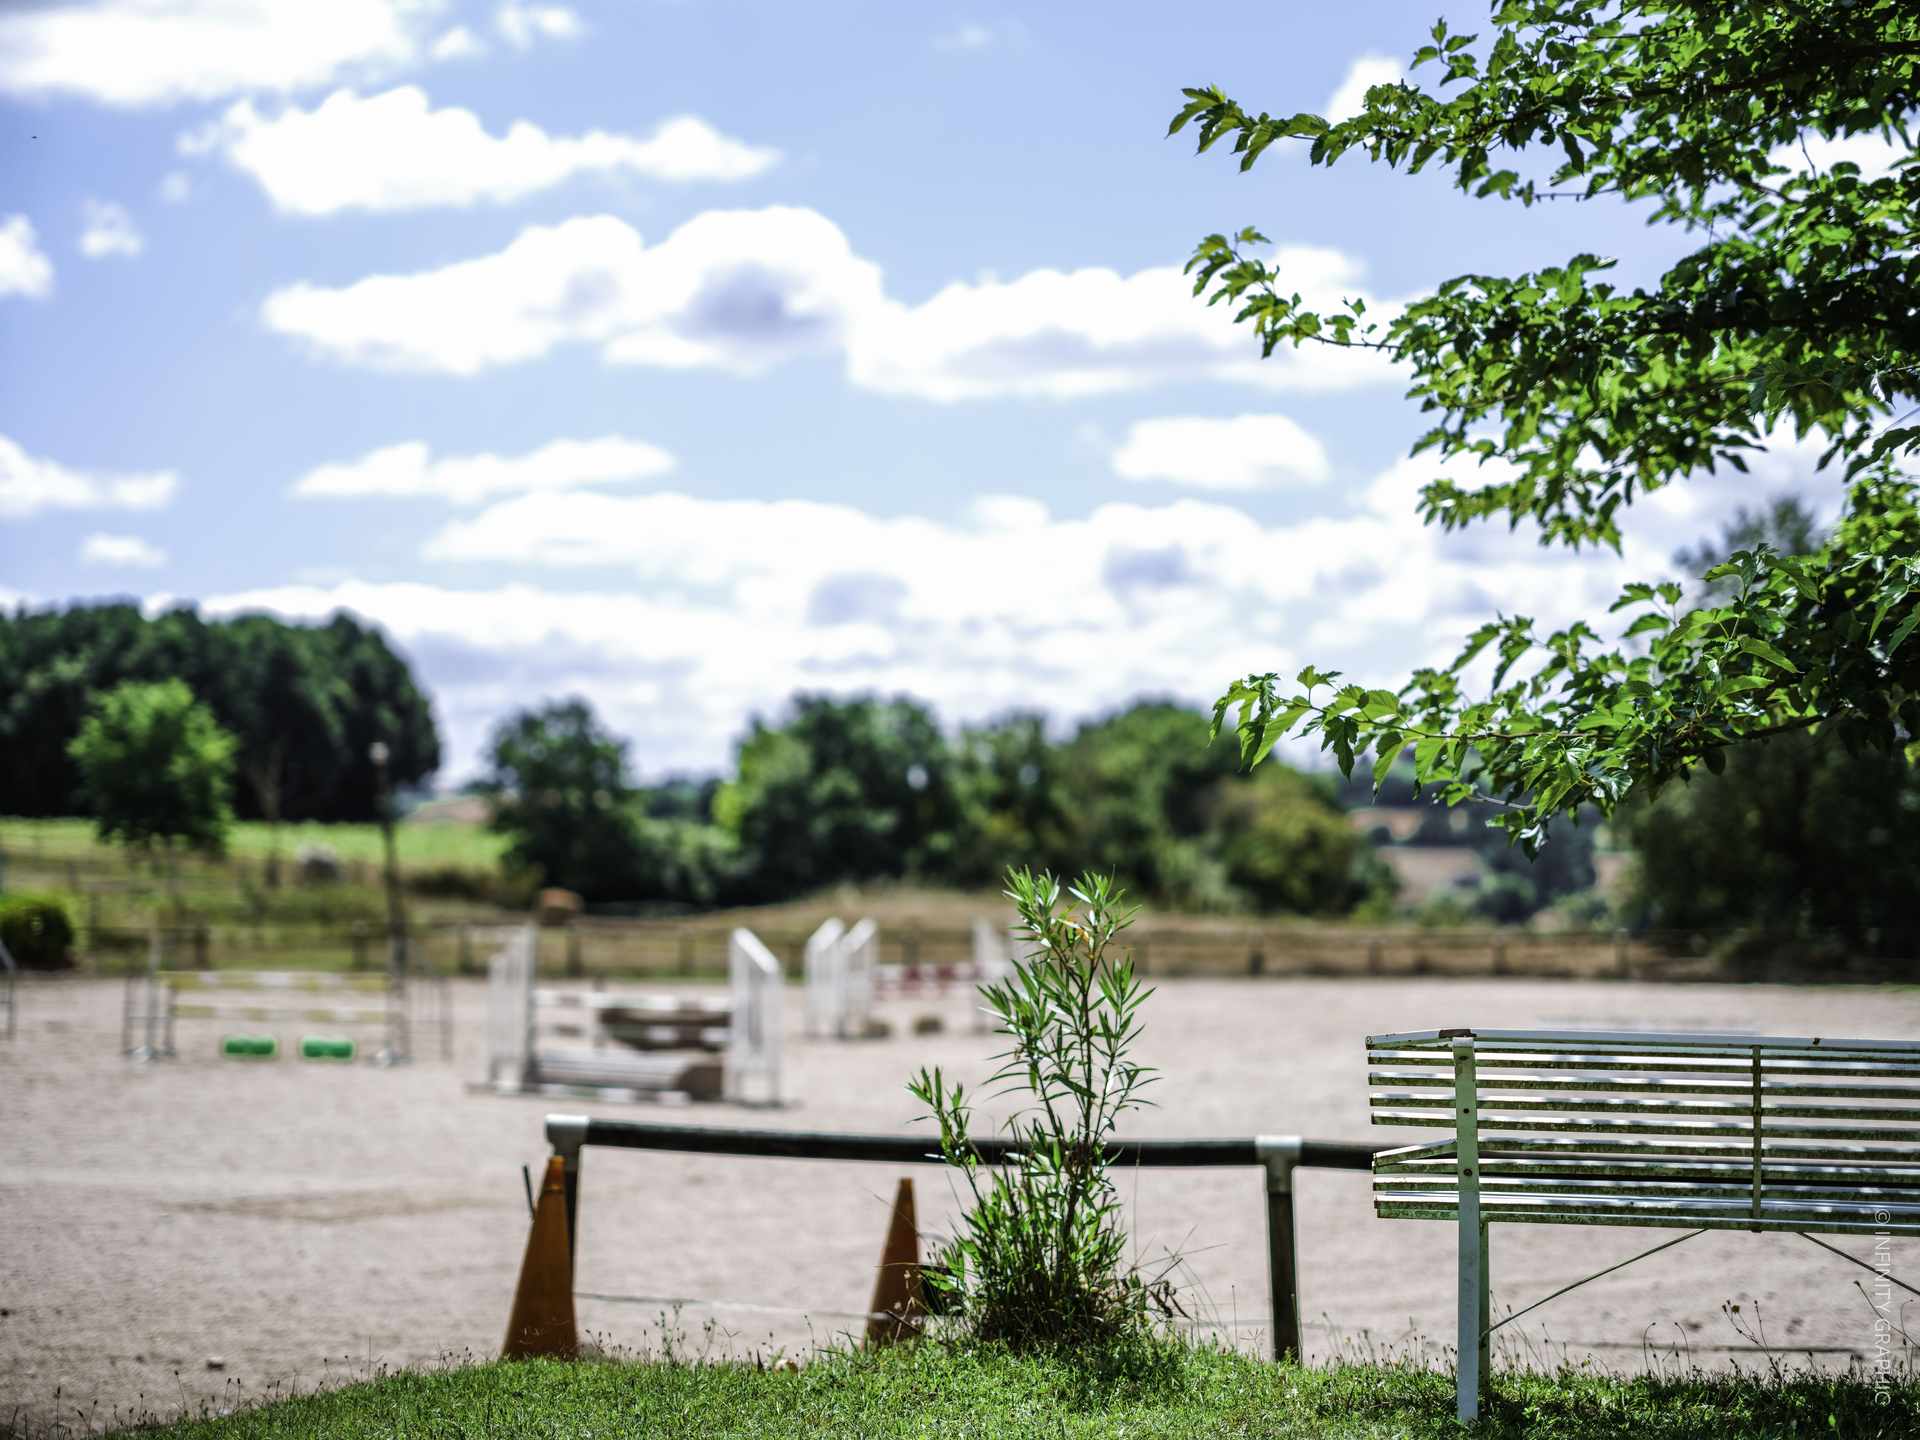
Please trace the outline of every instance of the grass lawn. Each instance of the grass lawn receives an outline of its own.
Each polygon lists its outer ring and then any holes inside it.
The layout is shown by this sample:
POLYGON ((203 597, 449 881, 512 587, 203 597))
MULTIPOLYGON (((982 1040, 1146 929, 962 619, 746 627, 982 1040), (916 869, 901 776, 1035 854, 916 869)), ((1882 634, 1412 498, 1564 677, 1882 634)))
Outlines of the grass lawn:
MULTIPOLYGON (((497 865, 506 841, 480 824, 456 820, 410 822, 403 820, 394 828, 399 861, 405 867, 454 866, 488 870, 497 865)), ((121 851, 98 841, 92 822, 84 818, 31 819, 0 816, 0 847, 22 860, 119 858, 121 851)), ((384 853, 378 824, 330 824, 302 822, 280 825, 278 840, 281 855, 290 861, 304 845, 328 845, 345 861, 382 862, 384 853)), ((258 821, 239 821, 229 830, 228 851, 238 858, 258 859, 271 854, 275 841, 272 827, 258 821)))
MULTIPOLYGON (((169 1440, 370 1440, 374 1437, 536 1437, 540 1440, 601 1440, 605 1437, 769 1437, 838 1440, 842 1437, 1222 1437, 1457 1437, 1451 1377, 1428 1370, 1371 1365, 1306 1368, 1178 1347, 1157 1348, 1126 1362, 1072 1364, 923 1345, 888 1351, 833 1354, 796 1370, 745 1365, 507 1363, 394 1374, 369 1383, 216 1418, 180 1422, 140 1433, 169 1440)), ((1836 1436, 1909 1440, 1920 1433, 1920 1386, 1909 1380, 1879 1395, 1865 1382, 1807 1375, 1770 1378, 1701 1376, 1663 1381, 1574 1375, 1502 1378, 1479 1434, 1587 1440, 1836 1436)))

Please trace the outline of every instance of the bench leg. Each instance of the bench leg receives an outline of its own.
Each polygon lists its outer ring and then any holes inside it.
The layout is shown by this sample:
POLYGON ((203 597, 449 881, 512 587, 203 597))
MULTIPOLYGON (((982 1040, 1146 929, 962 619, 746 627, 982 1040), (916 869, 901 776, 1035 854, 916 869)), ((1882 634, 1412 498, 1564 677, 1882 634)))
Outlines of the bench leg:
POLYGON ((1458 1333, 1457 1414, 1462 1423, 1478 1419, 1482 1392, 1488 1379, 1490 1309, 1488 1229, 1475 1215, 1469 1218, 1463 1205, 1459 1228, 1457 1329, 1458 1333))

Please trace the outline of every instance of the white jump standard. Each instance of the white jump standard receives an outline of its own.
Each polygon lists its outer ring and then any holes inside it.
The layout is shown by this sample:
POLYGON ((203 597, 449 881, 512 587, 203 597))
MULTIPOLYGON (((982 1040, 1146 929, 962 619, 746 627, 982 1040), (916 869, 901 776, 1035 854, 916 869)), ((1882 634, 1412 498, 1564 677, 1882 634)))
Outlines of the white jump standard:
POLYGON ((499 1093, 623 1100, 647 1098, 779 1103, 783 982, 780 964, 750 932, 735 929, 729 941, 729 994, 724 998, 548 988, 537 985, 537 933, 530 925, 506 932, 489 965, 488 1071, 483 1087, 499 1093))
MULTIPOLYGON (((804 949, 806 1034, 841 1039, 864 1039, 876 1034, 874 1010, 882 1000, 940 995, 963 989, 970 993, 1004 978, 1012 969, 1010 938, 982 919, 973 921, 971 958, 967 964, 932 963, 882 964, 879 960, 879 932, 872 918, 862 920, 849 930, 836 918, 828 918, 809 938, 804 949)), ((975 1005, 972 1022, 976 1031, 989 1028, 985 1008, 975 1005)))
POLYGON ((1478 1416, 1493 1332, 1570 1290, 1712 1229, 1793 1233, 1918 1295, 1919 1291, 1815 1235, 1920 1236, 1920 1042, 1720 1034, 1456 1029, 1372 1036, 1366 1042, 1374 1123, 1449 1129, 1446 1140, 1378 1153, 1373 1163, 1375 1210, 1380 1217, 1448 1219, 1458 1223, 1459 1417, 1478 1416), (1687 1232, 1492 1321, 1488 1233, 1495 1222, 1681 1228, 1687 1232))

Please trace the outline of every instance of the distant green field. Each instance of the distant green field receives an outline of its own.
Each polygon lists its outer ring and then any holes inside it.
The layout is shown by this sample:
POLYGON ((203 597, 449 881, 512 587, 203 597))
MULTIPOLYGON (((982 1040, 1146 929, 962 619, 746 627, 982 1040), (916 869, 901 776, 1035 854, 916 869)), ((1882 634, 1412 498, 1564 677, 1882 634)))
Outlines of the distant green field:
MULTIPOLYGON (((506 841, 476 823, 450 821, 402 822, 396 827, 396 843, 401 865, 408 867, 451 866, 488 869, 498 863, 506 841)), ((91 821, 80 819, 28 819, 0 817, 0 847, 22 859, 86 859, 110 850, 96 838, 91 821)), ((345 861, 379 862, 383 855, 380 828, 373 824, 296 823, 278 827, 279 852, 289 859, 306 845, 328 845, 345 861)), ((236 857, 257 858, 268 855, 275 844, 273 830, 262 822, 239 822, 229 833, 229 852, 236 857)))

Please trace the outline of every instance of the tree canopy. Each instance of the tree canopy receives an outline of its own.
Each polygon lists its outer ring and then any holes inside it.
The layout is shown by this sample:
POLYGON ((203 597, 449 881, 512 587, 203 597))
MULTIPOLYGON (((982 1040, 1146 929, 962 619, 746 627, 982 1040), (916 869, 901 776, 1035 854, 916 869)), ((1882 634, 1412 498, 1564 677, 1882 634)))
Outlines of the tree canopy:
POLYGON ((704 781, 668 778, 647 786, 632 776, 625 747, 579 699, 521 712, 496 731, 487 790, 499 797, 495 825, 512 837, 511 865, 531 867, 593 900, 700 906, 784 899, 834 884, 894 880, 998 888, 1011 862, 1061 867, 1085 856, 1114 867, 1140 895, 1189 908, 1341 914, 1391 888, 1384 867, 1342 812, 1329 776, 1309 777, 1275 765, 1257 776, 1236 775, 1231 746, 1207 746, 1205 714, 1169 702, 1143 701, 1055 738, 1039 715, 1021 711, 949 734, 926 705, 902 697, 797 695, 780 714, 756 718, 737 745, 733 774, 704 781))
POLYGON ((1413 79, 1373 86, 1352 118, 1252 113, 1217 88, 1189 88, 1171 131, 1196 127, 1202 151, 1227 141, 1247 170, 1277 141, 1302 142, 1316 167, 1359 157, 1411 173, 1440 165, 1464 192, 1493 204, 1622 203, 1687 236, 1694 246, 1649 286, 1614 284, 1611 260, 1585 253, 1518 275, 1464 273, 1384 319, 1356 299, 1331 310, 1304 303, 1254 227, 1206 237, 1189 262, 1197 293, 1231 308, 1269 355, 1281 344, 1377 350, 1402 365, 1428 422, 1413 453, 1481 461, 1485 484, 1436 477, 1423 489, 1423 517, 1450 530, 1488 521, 1534 528, 1544 546, 1618 545, 1627 507, 1652 490, 1724 464, 1738 469, 1777 432, 1817 436, 1847 484, 1846 510, 1825 547, 1805 557, 1758 545, 1729 554, 1712 576, 1726 588, 1691 605, 1681 584, 1653 575, 1620 591, 1610 637, 1582 619, 1546 634, 1526 615, 1497 615, 1472 632, 1451 664, 1418 670, 1397 690, 1369 689, 1317 668, 1246 676, 1220 697, 1214 724, 1233 723, 1250 765, 1288 733, 1315 734, 1346 770, 1370 750, 1377 777, 1410 749, 1418 778, 1448 803, 1489 801, 1513 838, 1537 846, 1555 818, 1590 804, 1605 812, 1763 736, 1808 729, 1896 755, 1920 732, 1920 515, 1904 466, 1920 447, 1912 410, 1920 395, 1920 174, 1911 127, 1920 99, 1920 11, 1907 0, 1497 0, 1486 34, 1454 34, 1443 20, 1413 57, 1413 79), (1869 169, 1823 145, 1866 138, 1884 147, 1890 163, 1869 169), (1483 652, 1494 662, 1489 684, 1468 683, 1483 652))
POLYGON ((546 704, 511 716, 495 729, 489 749, 490 772, 479 787, 496 801, 492 827, 511 838, 505 862, 511 867, 537 869, 548 882, 574 889, 591 899, 618 898, 635 883, 635 833, 630 808, 634 799, 624 742, 603 729, 585 700, 575 698, 546 704))
POLYGON ((132 847, 180 846, 214 852, 222 850, 230 822, 235 742, 183 682, 176 679, 152 683, 126 682, 94 701, 69 748, 80 774, 83 799, 101 837, 132 847))
MULTIPOLYGON (((1912 902, 1920 883, 1920 771, 1892 753, 1868 748, 1855 754, 1804 732, 1787 732, 1739 748, 1720 774, 1705 774, 1623 807, 1616 822, 1636 861, 1625 909, 1630 922, 1667 931, 1745 932, 1757 942, 1827 945, 1865 954, 1911 956, 1920 944, 1920 916, 1912 902)), ((1678 562, 1695 573, 1714 573, 1728 554, 1766 544, 1789 556, 1817 552, 1825 542, 1807 509, 1789 498, 1758 512, 1741 513, 1721 539, 1682 552, 1678 562)), ((1708 597, 1726 593, 1730 579, 1706 582, 1708 597)))
POLYGON ((131 602, 0 613, 0 671, 10 682, 0 693, 0 806, 12 815, 84 814, 79 772, 68 750, 93 699, 125 681, 181 680, 234 738, 240 786, 233 799, 240 818, 341 821, 375 819, 378 784, 368 752, 376 739, 389 745, 391 781, 402 787, 428 779, 440 764, 440 742, 428 699, 380 631, 342 613, 321 625, 296 625, 259 613, 208 621, 188 606, 149 617, 131 602))

